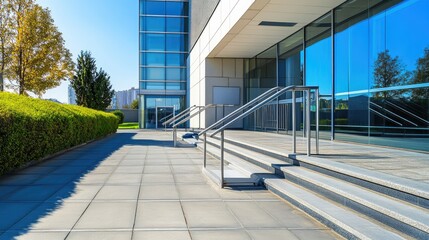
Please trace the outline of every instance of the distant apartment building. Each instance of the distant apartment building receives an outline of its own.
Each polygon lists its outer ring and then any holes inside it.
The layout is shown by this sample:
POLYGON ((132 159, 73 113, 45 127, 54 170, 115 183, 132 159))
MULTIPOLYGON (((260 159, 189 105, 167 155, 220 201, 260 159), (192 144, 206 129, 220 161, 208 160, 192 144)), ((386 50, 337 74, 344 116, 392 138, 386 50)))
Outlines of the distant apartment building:
POLYGON ((68 85, 68 104, 71 104, 76 105, 76 94, 72 86, 70 85, 68 85))
POLYGON ((133 87, 134 88, 128 89, 130 90, 116 91, 113 99, 112 100, 112 108, 119 109, 121 109, 126 108, 130 106, 132 102, 138 98, 138 94, 139 90, 133 87))

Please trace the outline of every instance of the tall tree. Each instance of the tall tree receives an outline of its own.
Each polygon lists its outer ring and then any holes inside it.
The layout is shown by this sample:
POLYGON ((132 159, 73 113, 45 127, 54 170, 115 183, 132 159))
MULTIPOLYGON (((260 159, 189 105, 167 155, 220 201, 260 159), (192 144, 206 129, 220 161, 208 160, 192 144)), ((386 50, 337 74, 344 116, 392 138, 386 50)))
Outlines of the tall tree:
MULTIPOLYGON (((417 66, 414 75, 413 84, 429 83, 429 48, 425 48, 423 57, 419 58, 417 61, 417 66)), ((428 100, 429 98, 429 89, 427 88, 417 88, 412 90, 412 97, 415 99, 419 99, 428 100)))
POLYGON ((27 94, 27 92, 32 92, 40 97, 48 89, 58 86, 64 80, 73 76, 73 71, 74 65, 69 50, 63 45, 65 44, 61 34, 56 27, 48 9, 45 9, 34 3, 34 0, 10 0, 14 23, 16 27, 16 37, 12 51, 12 55, 8 79, 15 83, 18 89, 19 94, 27 94))
POLYGON ((96 62, 94 58, 92 57, 90 52, 86 51, 82 51, 77 59, 77 64, 75 72, 75 75, 71 81, 71 84, 75 91, 76 95, 76 103, 79 105, 99 110, 104 110, 110 105, 114 92, 110 83, 110 78, 106 72, 101 69, 97 72, 96 62))
POLYGON ((0 0, 0 91, 4 91, 4 78, 6 74, 7 68, 10 62, 13 38, 14 38, 14 30, 13 32, 14 26, 12 20, 12 15, 11 6, 8 0, 0 0))
MULTIPOLYGON (((409 73, 405 71, 404 67, 401 63, 398 56, 394 57, 391 56, 389 50, 379 53, 376 62, 375 60, 374 75, 374 88, 384 88, 394 86, 402 85, 408 82, 409 73)), ((374 95, 378 98, 385 98, 397 96, 403 93, 400 91, 385 91, 381 92, 378 92, 374 95)))

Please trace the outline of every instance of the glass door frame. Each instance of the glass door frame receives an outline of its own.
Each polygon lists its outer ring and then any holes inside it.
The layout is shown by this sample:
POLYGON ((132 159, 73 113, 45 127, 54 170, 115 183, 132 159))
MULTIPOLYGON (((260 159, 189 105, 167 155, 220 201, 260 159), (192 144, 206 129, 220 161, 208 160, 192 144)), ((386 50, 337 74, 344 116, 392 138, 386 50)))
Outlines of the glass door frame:
POLYGON ((155 117, 156 123, 155 121, 156 125, 155 123, 155 129, 158 129, 159 128, 158 123, 158 115, 159 111, 158 113, 159 110, 157 109, 164 108, 168 108, 172 109, 173 117, 175 116, 175 106, 156 106, 155 117))

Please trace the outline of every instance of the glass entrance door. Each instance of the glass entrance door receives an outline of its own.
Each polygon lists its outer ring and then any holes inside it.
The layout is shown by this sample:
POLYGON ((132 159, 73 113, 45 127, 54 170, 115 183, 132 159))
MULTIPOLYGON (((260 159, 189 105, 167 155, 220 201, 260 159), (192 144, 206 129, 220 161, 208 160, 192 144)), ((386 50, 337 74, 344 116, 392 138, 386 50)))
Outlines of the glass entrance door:
POLYGON ((172 106, 165 106, 161 107, 156 107, 156 128, 161 128, 165 127, 161 124, 174 116, 174 107, 172 106))

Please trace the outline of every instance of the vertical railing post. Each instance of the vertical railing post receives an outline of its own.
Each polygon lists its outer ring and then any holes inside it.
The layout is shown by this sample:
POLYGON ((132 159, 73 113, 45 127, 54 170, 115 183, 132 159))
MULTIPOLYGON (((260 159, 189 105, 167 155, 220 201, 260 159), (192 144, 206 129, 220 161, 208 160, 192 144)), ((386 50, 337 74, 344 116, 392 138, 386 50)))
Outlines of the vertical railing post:
POLYGON ((293 153, 296 153, 296 93, 294 89, 292 92, 292 126, 293 144, 293 153))
POLYGON ((204 133, 204 168, 206 168, 207 156, 207 135, 208 134, 204 133))
POLYGON ((319 99, 319 89, 318 87, 315 91, 316 110, 316 154, 319 154, 319 117, 320 119, 319 113, 320 109, 319 111, 320 106, 319 99))
POLYGON ((306 104, 306 116, 305 120, 306 124, 307 145, 307 156, 310 156, 311 154, 311 125, 310 116, 311 94, 310 96, 311 91, 310 90, 306 90, 306 99, 307 97, 306 104))
POLYGON ((224 130, 222 130, 221 133, 221 149, 220 147, 221 153, 221 188, 224 188, 225 181, 224 180, 224 130))
POLYGON ((173 137, 174 147, 178 146, 177 145, 177 138, 176 131, 177 131, 175 126, 174 128, 173 126, 173 137))

